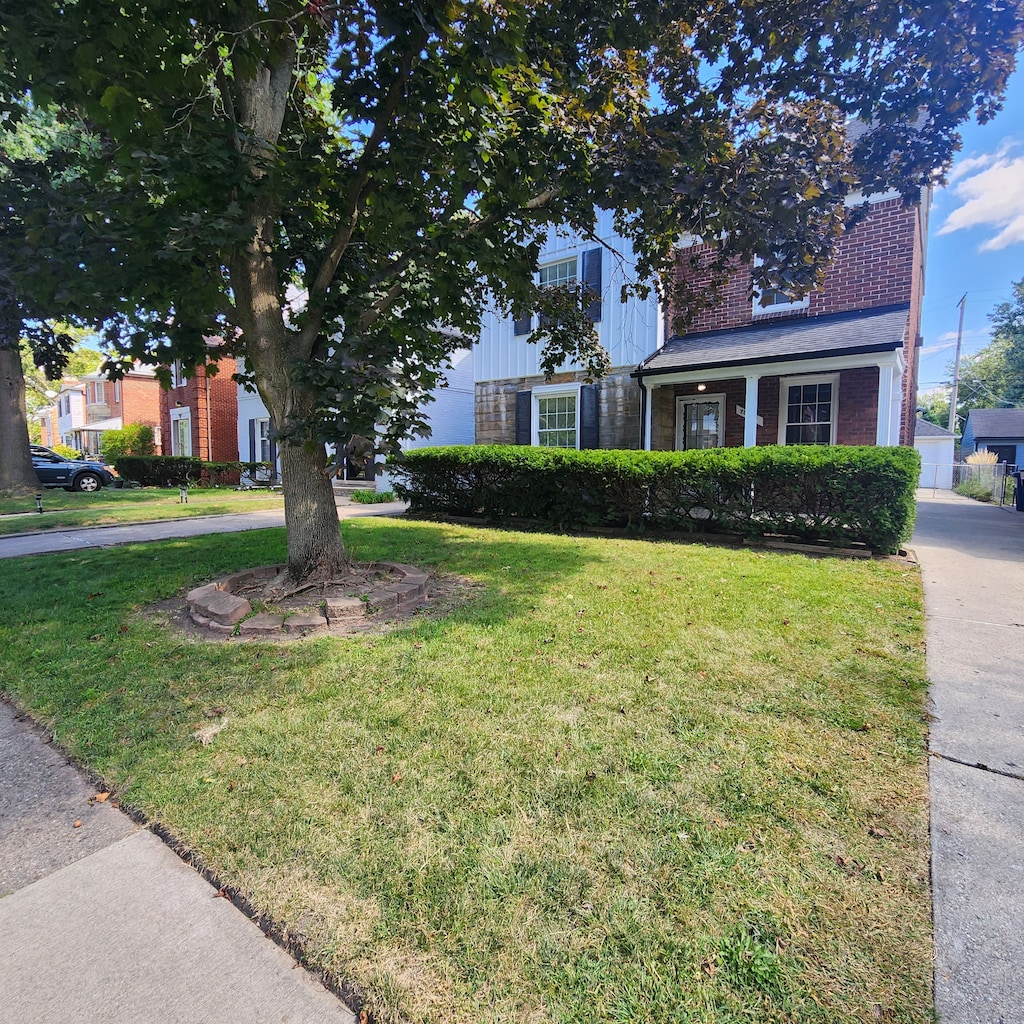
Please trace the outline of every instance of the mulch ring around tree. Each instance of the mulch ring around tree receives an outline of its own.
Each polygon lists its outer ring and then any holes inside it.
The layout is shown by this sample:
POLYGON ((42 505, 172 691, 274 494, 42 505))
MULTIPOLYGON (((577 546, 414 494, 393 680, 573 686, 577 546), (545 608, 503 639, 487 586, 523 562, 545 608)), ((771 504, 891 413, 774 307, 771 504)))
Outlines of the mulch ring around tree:
POLYGON ((231 573, 190 591, 183 600, 161 602, 155 610, 165 614, 185 633, 210 639, 286 639, 314 635, 340 635, 379 630, 431 607, 446 607, 458 602, 458 594, 473 585, 456 577, 433 575, 416 566, 391 562, 352 563, 333 578, 298 585, 288 576, 284 565, 273 565, 231 573))

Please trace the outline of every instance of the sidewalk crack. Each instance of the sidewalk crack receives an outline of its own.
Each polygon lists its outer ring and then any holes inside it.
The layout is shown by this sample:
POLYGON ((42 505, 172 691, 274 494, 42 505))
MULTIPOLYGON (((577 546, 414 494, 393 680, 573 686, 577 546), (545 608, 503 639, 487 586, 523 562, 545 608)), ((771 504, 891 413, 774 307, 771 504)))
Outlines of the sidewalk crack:
POLYGON ((1016 773, 992 767, 981 762, 969 762, 953 756, 943 754, 933 750, 929 750, 930 756, 967 767, 976 769, 1020 781, 1024 781, 1024 773, 1016 773))

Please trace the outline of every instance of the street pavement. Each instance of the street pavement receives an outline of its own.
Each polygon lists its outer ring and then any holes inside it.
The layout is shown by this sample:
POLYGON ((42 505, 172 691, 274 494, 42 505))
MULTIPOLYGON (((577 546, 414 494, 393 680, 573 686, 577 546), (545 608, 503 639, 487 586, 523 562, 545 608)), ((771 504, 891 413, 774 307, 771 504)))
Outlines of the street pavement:
POLYGON ((949 492, 918 492, 918 519, 911 544, 920 561, 925 591, 927 660, 933 721, 930 739, 931 839, 936 954, 935 975, 936 1008, 940 1024, 1021 1024, 1024 1020, 1024 814, 1024 514, 979 503, 949 492))

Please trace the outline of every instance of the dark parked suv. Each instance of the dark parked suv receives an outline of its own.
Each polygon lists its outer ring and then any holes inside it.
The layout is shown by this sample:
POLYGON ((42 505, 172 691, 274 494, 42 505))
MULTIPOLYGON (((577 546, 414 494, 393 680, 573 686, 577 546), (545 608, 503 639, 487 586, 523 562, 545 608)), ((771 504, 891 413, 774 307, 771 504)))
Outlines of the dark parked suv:
POLYGON ((121 481, 109 469, 99 462, 88 460, 74 460, 66 458, 43 446, 30 445, 34 469, 41 485, 45 487, 61 487, 67 490, 94 492, 105 486, 118 485, 121 481))

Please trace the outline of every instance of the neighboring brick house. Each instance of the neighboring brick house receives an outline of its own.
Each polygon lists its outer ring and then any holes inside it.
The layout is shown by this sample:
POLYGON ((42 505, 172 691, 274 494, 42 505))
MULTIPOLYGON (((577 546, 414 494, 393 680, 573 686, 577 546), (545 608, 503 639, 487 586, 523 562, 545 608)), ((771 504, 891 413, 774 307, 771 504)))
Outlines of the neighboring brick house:
POLYGON ((208 374, 205 365, 186 370, 177 362, 171 366, 171 388, 161 392, 161 424, 163 439, 163 454, 193 456, 209 462, 233 462, 239 459, 237 430, 238 410, 238 384, 233 378, 236 368, 235 358, 226 356, 217 360, 218 372, 214 375, 208 374))
MULTIPOLYGON (((781 294, 753 294, 751 267, 738 265, 716 305, 696 315, 688 334, 665 339, 667 316, 655 300, 620 302, 618 278, 629 265, 629 250, 602 282, 603 314, 597 329, 612 358, 613 371, 597 385, 587 385, 572 366, 546 382, 539 373, 537 353, 515 336, 512 318, 486 317, 477 352, 476 442, 528 443, 580 447, 665 449, 797 443, 913 444, 929 194, 918 205, 906 207, 897 196, 872 197, 866 216, 843 237, 822 289, 797 302, 781 294)), ((562 242, 543 250, 541 268, 582 255, 583 246, 562 242)), ((679 259, 680 273, 689 273, 690 257, 707 247, 693 239, 679 259)), ((597 234, 614 250, 622 245, 602 219, 597 234)))
POLYGON ((158 452, 160 441, 160 385, 152 368, 136 364, 121 380, 112 381, 99 372, 62 380, 54 405, 35 413, 40 426, 40 443, 47 446, 61 443, 87 454, 98 455, 104 432, 133 424, 141 424, 152 427, 158 452))

